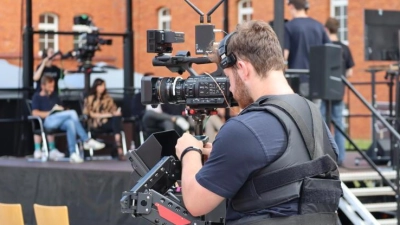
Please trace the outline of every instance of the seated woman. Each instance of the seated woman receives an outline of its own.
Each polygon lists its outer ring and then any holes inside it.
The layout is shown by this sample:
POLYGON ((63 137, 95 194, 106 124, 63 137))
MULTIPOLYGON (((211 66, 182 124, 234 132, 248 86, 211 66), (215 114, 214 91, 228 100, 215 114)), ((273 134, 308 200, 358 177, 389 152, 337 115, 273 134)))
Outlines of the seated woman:
POLYGON ((106 85, 104 80, 97 78, 94 82, 91 88, 89 96, 85 98, 84 109, 83 113, 89 117, 88 121, 88 125, 90 129, 97 129, 106 132, 113 132, 115 137, 115 142, 118 153, 119 160, 125 160, 123 153, 120 133, 122 129, 122 120, 121 115, 120 108, 117 109, 117 107, 112 97, 107 94, 106 85))

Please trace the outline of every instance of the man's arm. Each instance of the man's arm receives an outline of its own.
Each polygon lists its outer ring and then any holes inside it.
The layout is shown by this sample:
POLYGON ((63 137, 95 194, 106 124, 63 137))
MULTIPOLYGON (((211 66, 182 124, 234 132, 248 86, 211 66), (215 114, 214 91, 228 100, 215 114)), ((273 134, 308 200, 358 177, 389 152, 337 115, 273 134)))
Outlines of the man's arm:
POLYGON ((46 118, 49 114, 51 112, 47 111, 42 111, 35 109, 32 111, 32 115, 34 116, 38 116, 42 118, 42 119, 46 118))
POLYGON ((349 69, 347 69, 346 72, 346 77, 351 77, 353 73, 353 69, 351 68, 349 69))
POLYGON ((346 77, 348 77, 352 76, 353 72, 353 71, 352 67, 353 68, 355 64, 349 47, 347 46, 345 46, 345 50, 346 52, 345 57, 346 73, 346 77))
POLYGON ((202 169, 201 156, 199 153, 194 151, 189 151, 184 157, 182 163, 183 166, 182 171, 182 186, 183 200, 185 204, 186 209, 194 216, 199 216, 204 215, 208 213, 218 206, 224 199, 224 198, 208 190, 199 184, 194 176, 202 169))
POLYGON ((42 74, 46 63, 48 59, 46 57, 42 62, 38 69, 35 72, 33 78, 34 81, 36 81, 40 80, 42 74))
POLYGON ((289 50, 285 49, 284 52, 284 58, 287 62, 289 55, 289 50))
POLYGON ((288 26, 285 25, 284 43, 284 58, 287 62, 289 56, 290 42, 290 34, 288 26))
MULTIPOLYGON (((202 168, 200 154, 194 150, 189 152, 182 158, 182 191, 184 203, 190 213, 195 216, 205 215, 214 209, 225 199, 234 197, 252 173, 268 164, 269 159, 265 154, 256 135, 244 123, 234 120, 229 120, 221 129, 214 142, 210 156, 202 168)), ((198 141, 188 134, 184 134, 178 141, 177 147, 177 156, 180 156, 179 152, 183 151, 186 147, 202 145, 202 143, 198 141), (181 143, 181 139, 195 139, 191 142, 181 143), (178 151, 179 146, 182 151, 178 151)), ((281 126, 275 118, 276 123, 270 122, 269 124, 274 127, 281 126)), ((275 139, 275 133, 267 131, 265 132, 275 139)), ((279 133, 278 127, 274 132, 279 133)))

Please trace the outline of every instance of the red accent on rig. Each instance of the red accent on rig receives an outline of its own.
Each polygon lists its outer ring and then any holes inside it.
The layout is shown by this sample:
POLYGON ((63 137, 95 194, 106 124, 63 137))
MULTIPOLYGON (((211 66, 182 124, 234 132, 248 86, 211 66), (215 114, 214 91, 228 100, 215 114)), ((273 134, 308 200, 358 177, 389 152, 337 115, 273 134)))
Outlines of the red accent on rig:
POLYGON ((191 222, 175 213, 171 210, 164 206, 159 204, 160 203, 155 203, 155 205, 157 208, 161 217, 176 225, 189 225, 191 222))

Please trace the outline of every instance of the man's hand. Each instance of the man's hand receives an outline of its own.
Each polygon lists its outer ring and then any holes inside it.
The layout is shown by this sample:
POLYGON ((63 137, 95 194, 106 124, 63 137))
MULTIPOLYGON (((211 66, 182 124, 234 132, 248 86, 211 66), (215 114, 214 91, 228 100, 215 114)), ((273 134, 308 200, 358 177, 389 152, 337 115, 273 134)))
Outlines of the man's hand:
POLYGON ((212 149, 212 143, 208 142, 202 149, 203 155, 206 155, 208 157, 210 156, 212 149))
POLYGON ((203 148, 203 144, 202 142, 198 140, 193 136, 188 133, 184 133, 178 140, 176 146, 175 145, 176 150, 176 154, 180 161, 181 159, 181 155, 184 150, 189 147, 195 147, 201 149, 203 148))
POLYGON ((44 64, 48 62, 49 61, 49 57, 47 57, 43 59, 42 62, 44 64))
POLYGON ((52 110, 61 111, 65 110, 63 109, 65 108, 57 104, 53 106, 52 110))

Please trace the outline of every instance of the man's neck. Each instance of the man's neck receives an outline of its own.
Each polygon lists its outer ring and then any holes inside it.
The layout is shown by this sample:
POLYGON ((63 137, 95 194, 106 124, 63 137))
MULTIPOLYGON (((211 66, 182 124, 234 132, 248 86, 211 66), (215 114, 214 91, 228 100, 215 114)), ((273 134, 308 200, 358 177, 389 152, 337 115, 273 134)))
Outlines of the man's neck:
POLYGON ((298 10, 300 11, 296 11, 293 16, 295 17, 293 18, 306 18, 309 16, 307 15, 305 10, 298 10))
POLYGON ((253 83, 252 85, 251 83, 252 88, 251 89, 251 96, 254 101, 258 99, 263 96, 270 95, 279 95, 294 94, 293 90, 292 89, 289 85, 284 75, 283 71, 270 71, 266 78, 262 79, 255 79, 253 83))
POLYGON ((332 41, 339 41, 337 34, 329 34, 329 39, 332 41))

